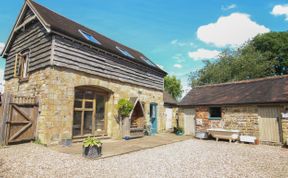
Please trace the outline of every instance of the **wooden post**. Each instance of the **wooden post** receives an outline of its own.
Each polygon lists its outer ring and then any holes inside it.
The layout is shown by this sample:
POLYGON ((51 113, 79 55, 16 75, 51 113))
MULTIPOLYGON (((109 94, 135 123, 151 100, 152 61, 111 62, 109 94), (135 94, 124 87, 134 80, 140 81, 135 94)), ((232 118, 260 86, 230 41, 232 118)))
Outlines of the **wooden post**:
POLYGON ((8 93, 4 94, 3 95, 2 105, 3 109, 3 113, 0 113, 2 118, 2 122, 0 124, 0 145, 8 144, 6 143, 7 137, 6 139, 7 135, 7 122, 9 119, 9 113, 10 105, 11 95, 8 93))

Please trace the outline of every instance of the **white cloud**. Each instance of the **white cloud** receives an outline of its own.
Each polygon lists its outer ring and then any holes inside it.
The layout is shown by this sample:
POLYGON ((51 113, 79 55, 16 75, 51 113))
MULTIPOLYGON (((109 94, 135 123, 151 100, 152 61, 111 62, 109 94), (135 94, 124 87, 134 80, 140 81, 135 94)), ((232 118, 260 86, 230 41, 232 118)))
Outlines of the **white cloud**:
POLYGON ((156 64, 157 66, 163 70, 164 68, 164 66, 159 64, 156 64))
POLYGON ((227 6, 222 6, 222 8, 220 8, 224 11, 227 11, 233 9, 234 9, 238 6, 235 4, 231 4, 227 6))
POLYGON ((180 64, 174 64, 175 69, 176 68, 180 68, 178 69, 182 68, 182 65, 180 64))
POLYGON ((201 49, 196 50, 198 51, 189 52, 188 54, 191 59, 196 60, 212 59, 215 59, 219 57, 220 51, 216 50, 209 50, 201 48, 201 49))
POLYGON ((0 53, 2 53, 3 48, 4 50, 5 43, 0 42, 0 53))
POLYGON ((274 6, 272 11, 271 14, 275 16, 279 16, 283 15, 287 18, 284 20, 288 21, 288 4, 284 5, 276 5, 274 6))
POLYGON ((186 46, 190 46, 195 47, 195 44, 192 42, 186 42, 180 41, 177 39, 173 40, 169 43, 172 45, 182 47, 186 46))
POLYGON ((178 64, 179 63, 184 63, 185 62, 185 58, 184 58, 183 54, 179 53, 177 54, 175 54, 172 58, 176 60, 178 64))
POLYGON ((245 42, 259 34, 266 33, 271 30, 262 25, 260 25, 255 22, 251 20, 250 15, 241 13, 233 13, 228 16, 223 16, 218 19, 217 22, 204 25, 199 27, 197 31, 197 37, 202 41, 209 44, 212 44, 218 47, 225 47, 229 46, 233 47, 237 47, 245 43, 245 42))

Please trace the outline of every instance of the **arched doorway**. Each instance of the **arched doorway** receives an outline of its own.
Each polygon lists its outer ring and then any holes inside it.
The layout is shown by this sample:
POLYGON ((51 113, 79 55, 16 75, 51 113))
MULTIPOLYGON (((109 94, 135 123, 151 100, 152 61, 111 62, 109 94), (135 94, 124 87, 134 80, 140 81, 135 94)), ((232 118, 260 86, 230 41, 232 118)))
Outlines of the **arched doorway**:
POLYGON ((89 87, 83 86, 81 87, 76 87, 75 90, 74 108, 73 129, 73 137, 98 136, 102 136, 107 134, 107 118, 105 110, 106 110, 106 105, 110 92, 104 89, 95 87, 89 87))

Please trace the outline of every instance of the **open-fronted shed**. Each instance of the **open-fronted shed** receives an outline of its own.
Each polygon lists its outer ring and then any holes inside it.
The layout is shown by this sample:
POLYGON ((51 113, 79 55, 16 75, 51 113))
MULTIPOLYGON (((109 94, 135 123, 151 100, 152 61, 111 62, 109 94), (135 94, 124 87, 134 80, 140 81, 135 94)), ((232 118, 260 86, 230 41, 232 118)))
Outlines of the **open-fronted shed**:
POLYGON ((123 137, 135 138, 144 136, 145 117, 145 112, 142 104, 139 98, 135 97, 131 97, 129 100, 132 104, 133 102, 133 108, 129 116, 130 117, 125 118, 123 124, 123 137))

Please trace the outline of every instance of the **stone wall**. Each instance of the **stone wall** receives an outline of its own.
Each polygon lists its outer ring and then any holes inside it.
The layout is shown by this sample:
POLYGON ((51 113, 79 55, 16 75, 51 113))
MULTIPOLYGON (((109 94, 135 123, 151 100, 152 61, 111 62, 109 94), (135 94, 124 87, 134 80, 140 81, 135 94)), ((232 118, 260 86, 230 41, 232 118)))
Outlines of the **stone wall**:
POLYGON ((284 119, 286 120, 282 120, 282 124, 283 136, 283 143, 287 145, 288 145, 287 141, 288 137, 288 119, 284 119))
MULTIPOLYGON (((177 119, 179 119, 179 117, 177 116, 179 108, 177 107, 173 107, 173 113, 172 120, 172 124, 173 128, 176 127, 177 127, 177 119)), ((180 127, 180 122, 179 125, 180 127)))
POLYGON ((179 127, 184 129, 184 112, 183 108, 180 107, 178 110, 179 120, 179 127))
POLYGON ((240 106, 224 107, 222 110, 224 124, 224 128, 227 129, 233 129, 240 130, 243 135, 247 135, 259 137, 258 115, 257 106, 251 105, 250 105, 248 106, 240 106))
POLYGON ((149 121, 150 102, 154 102, 158 104, 158 132, 161 132, 165 130, 164 112, 163 92, 132 85, 120 82, 109 80, 86 74, 66 69, 52 68, 47 68, 31 74, 28 82, 19 84, 17 79, 12 79, 5 82, 5 91, 14 94, 26 96, 38 96, 40 104, 39 109, 39 114, 37 128, 37 135, 42 142, 46 144, 53 144, 58 143, 63 139, 71 139, 72 137, 73 114, 74 100, 74 89, 78 86, 89 86, 102 87, 112 91, 113 93, 109 98, 106 105, 107 115, 107 131, 109 136, 119 138, 120 135, 119 130, 119 126, 116 121, 117 112, 116 107, 118 100, 122 98, 139 97, 141 101, 145 103, 145 116, 148 123, 149 121))
POLYGON ((230 106, 222 107, 222 119, 220 120, 213 120, 209 119, 209 107, 203 107, 205 106, 201 107, 196 107, 196 114, 195 119, 199 119, 202 120, 202 125, 197 125, 196 123, 196 131, 205 131, 210 128, 216 128, 235 129, 240 130, 242 134, 247 135, 259 136, 258 121, 257 107, 255 106, 230 106))
MULTIPOLYGON (((288 141, 287 143, 288 135, 288 118, 282 118, 282 124, 283 138, 283 143, 287 145, 288 147, 288 141)), ((287 106, 286 104, 285 109, 288 109, 288 105, 287 106)))

